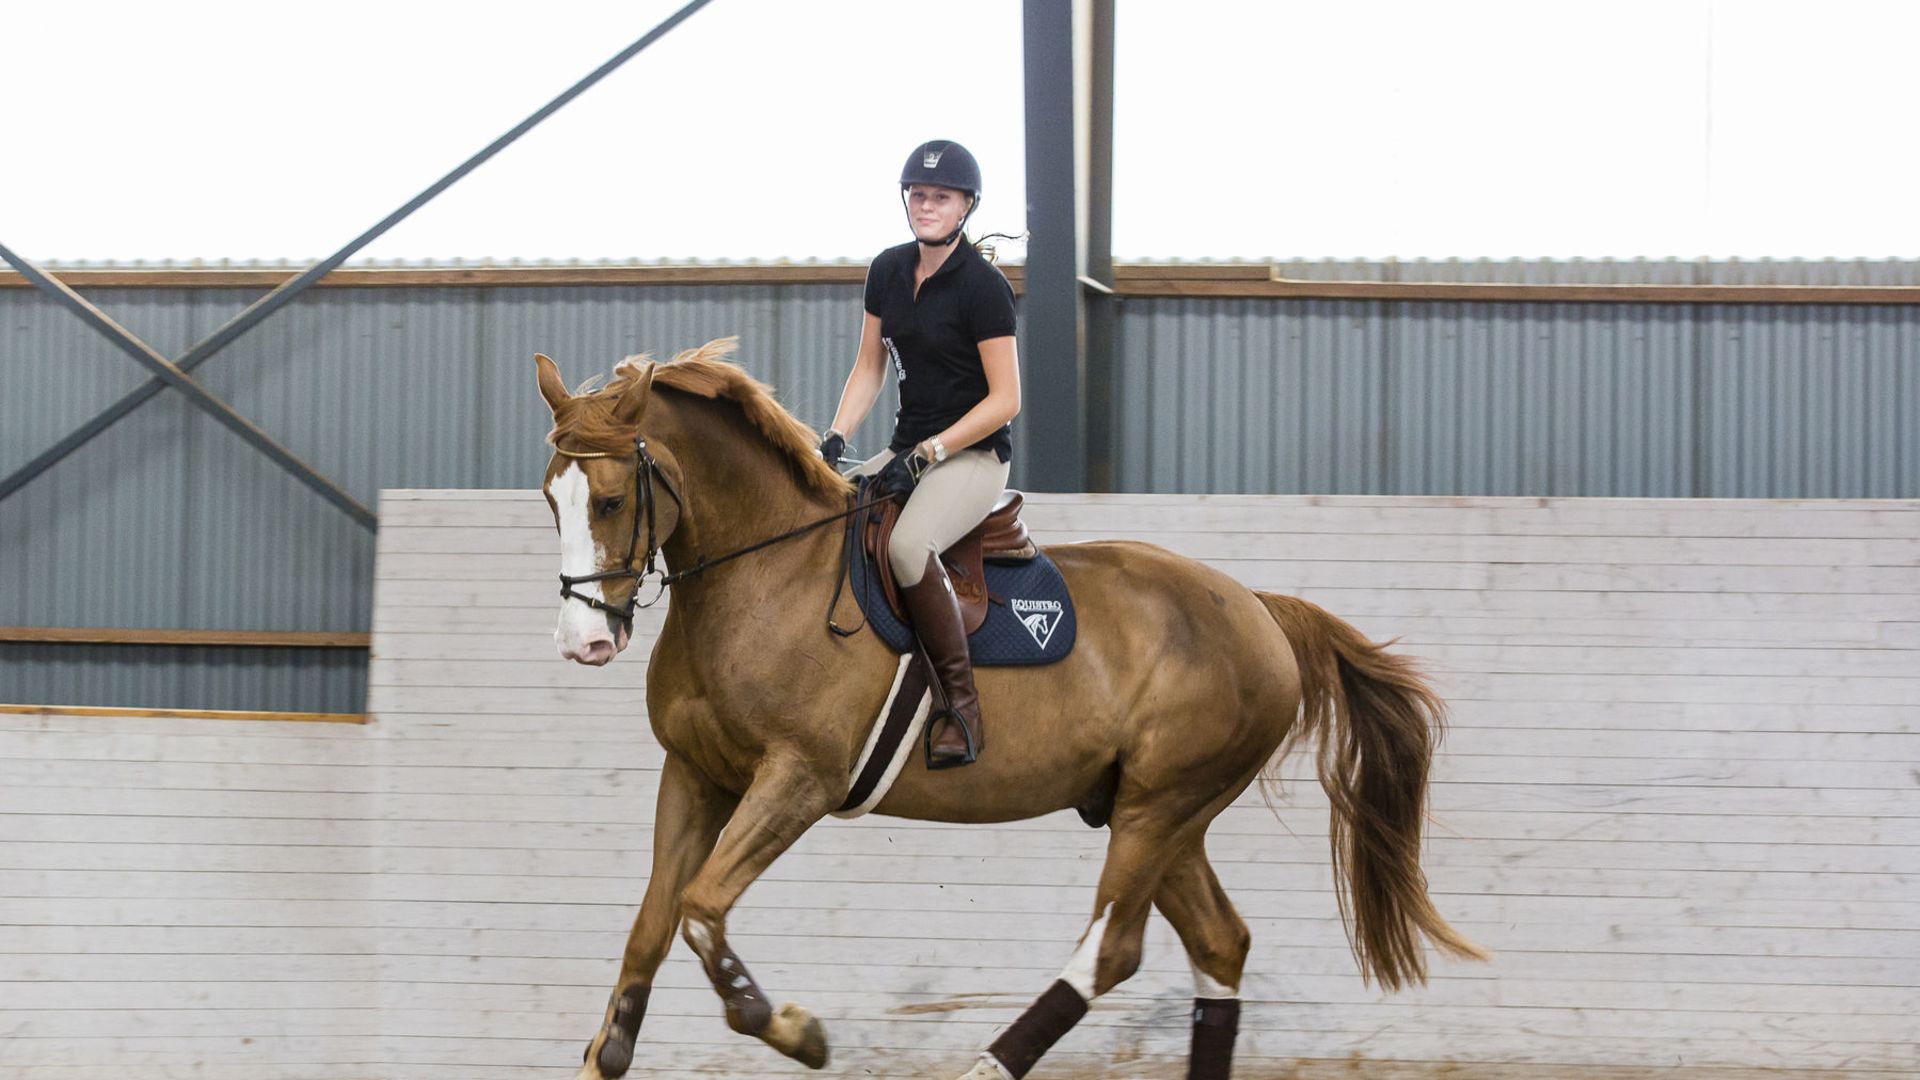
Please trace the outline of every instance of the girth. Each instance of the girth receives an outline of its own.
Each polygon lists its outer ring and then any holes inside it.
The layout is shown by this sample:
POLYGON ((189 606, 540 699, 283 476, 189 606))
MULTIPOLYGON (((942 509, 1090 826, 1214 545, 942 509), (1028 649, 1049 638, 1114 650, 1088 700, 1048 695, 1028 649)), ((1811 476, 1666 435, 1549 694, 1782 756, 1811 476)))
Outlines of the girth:
MULTIPOLYGON (((966 633, 973 634, 986 621, 990 597, 985 586, 983 566, 986 561, 1015 563, 1031 560, 1037 552, 1020 517, 1024 497, 1018 490, 1005 490, 983 521, 940 555, 959 601, 966 633)), ((863 557, 867 558, 879 576, 888 605, 903 622, 907 620, 891 570, 888 554, 890 537, 903 507, 900 502, 888 502, 875 507, 861 522, 859 533, 863 557)))

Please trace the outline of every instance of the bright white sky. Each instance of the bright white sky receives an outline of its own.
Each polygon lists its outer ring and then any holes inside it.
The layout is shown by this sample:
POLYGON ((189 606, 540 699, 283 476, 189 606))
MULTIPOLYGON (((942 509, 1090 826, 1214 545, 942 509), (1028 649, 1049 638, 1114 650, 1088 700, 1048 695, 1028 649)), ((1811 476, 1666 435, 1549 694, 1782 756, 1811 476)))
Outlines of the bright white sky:
MULTIPOLYGON (((1120 259, 1427 256, 1920 256, 1917 3, 1747 0, 1293 3, 1246 0, 1118 0, 1114 245, 1120 259)), ((0 142, 0 240, 36 260, 315 259, 339 247, 673 11, 677 2, 339 0, 308 7, 227 0, 58 4, 0 0, 0 47, 11 85, 0 142)), ((959 138, 982 159, 988 192, 976 225, 1017 233, 1024 225, 1020 0, 719 0, 371 247, 361 259, 863 259, 906 236, 893 181, 909 149, 927 137, 959 138)))

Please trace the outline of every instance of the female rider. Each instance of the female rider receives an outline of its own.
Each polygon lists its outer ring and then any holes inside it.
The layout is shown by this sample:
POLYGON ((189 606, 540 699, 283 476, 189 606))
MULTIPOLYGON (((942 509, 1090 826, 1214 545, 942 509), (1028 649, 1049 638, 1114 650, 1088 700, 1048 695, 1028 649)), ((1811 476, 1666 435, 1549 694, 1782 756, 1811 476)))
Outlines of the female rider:
POLYGON ((877 475, 878 493, 898 492, 908 497, 891 537, 888 559, 910 620, 944 693, 948 708, 929 720, 929 767, 944 768, 971 763, 985 744, 960 606, 938 556, 985 518, 1005 486, 1009 474, 1010 422, 1021 409, 1013 295, 1005 278, 963 236, 965 222, 980 200, 979 164, 963 146, 939 139, 916 147, 903 169, 899 183, 914 241, 882 251, 870 265, 865 287, 865 317, 855 362, 820 453, 836 466, 845 448, 845 435, 863 421, 881 389, 889 359, 899 384, 900 404, 889 449, 859 466, 854 475, 877 475))

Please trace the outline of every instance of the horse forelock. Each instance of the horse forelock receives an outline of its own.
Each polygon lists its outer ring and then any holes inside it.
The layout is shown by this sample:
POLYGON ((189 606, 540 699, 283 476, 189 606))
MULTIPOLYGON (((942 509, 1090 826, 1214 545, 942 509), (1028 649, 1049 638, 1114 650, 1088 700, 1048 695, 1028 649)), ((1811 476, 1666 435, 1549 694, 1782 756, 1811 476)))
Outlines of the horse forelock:
POLYGON ((564 441, 567 450, 576 452, 624 454, 632 452, 637 432, 634 425, 617 423, 612 416, 613 405, 617 398, 605 399, 597 393, 573 398, 555 411, 555 423, 544 440, 558 450, 564 441))
POLYGON ((654 391, 663 389, 735 404, 752 430, 788 460, 798 478, 809 488, 830 494, 851 491, 851 484, 817 454, 818 435, 784 408, 777 400, 771 388, 725 357, 737 350, 737 337, 725 337, 676 354, 671 361, 655 365, 646 353, 624 359, 615 367, 612 379, 599 388, 590 380, 556 411, 554 427, 546 440, 557 447, 563 439, 568 449, 587 452, 631 452, 637 432, 634 425, 619 423, 613 419, 614 406, 635 379, 644 378, 651 364, 654 391))

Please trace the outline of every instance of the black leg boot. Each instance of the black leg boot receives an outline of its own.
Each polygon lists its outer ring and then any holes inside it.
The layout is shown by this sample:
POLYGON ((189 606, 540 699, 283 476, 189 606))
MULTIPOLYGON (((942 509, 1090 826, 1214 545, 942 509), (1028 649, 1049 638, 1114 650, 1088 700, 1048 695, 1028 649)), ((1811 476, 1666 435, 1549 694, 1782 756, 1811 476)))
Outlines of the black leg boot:
POLYGON ((920 581, 912 586, 902 586, 899 591, 916 635, 927 656, 946 701, 946 709, 928 719, 928 767, 936 770, 972 763, 984 747, 984 737, 966 635, 959 605, 943 565, 932 555, 920 581))
POLYGON ((1195 998, 1188 1080, 1230 1080, 1232 1060, 1241 1002, 1237 999, 1215 999, 1195 998))

